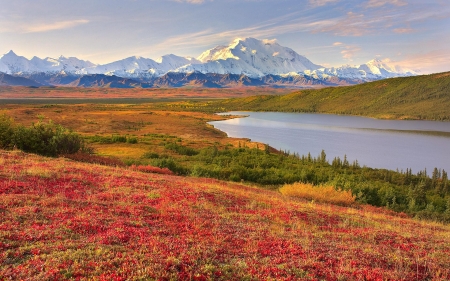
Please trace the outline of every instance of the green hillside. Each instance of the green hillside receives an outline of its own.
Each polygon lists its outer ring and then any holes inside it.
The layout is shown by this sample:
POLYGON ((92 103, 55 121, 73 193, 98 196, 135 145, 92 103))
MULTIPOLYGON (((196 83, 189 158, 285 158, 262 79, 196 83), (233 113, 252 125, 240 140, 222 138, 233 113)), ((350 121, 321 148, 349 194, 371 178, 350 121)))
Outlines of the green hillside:
POLYGON ((450 72, 436 74, 402 78, 387 79, 348 87, 333 87, 316 90, 303 90, 281 96, 259 96, 218 101, 209 104, 210 109, 216 111, 240 110, 257 111, 308 112, 361 115, 379 118, 404 119, 450 120, 450 72))

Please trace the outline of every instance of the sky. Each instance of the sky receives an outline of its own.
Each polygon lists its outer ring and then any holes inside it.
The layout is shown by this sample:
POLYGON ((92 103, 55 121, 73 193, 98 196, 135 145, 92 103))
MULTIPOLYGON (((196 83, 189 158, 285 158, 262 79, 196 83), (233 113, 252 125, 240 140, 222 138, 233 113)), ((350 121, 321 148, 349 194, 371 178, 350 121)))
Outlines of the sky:
POLYGON ((132 56, 140 56, 154 59, 167 54, 196 57, 205 51, 219 45, 227 45, 236 38, 276 39, 279 44, 291 48, 315 63, 326 67, 346 65, 359 65, 375 58, 379 58, 424 74, 450 71, 450 0, 239 0, 13 0, 0 0, 0 56, 12 49, 16 54, 30 58, 36 56, 42 58, 48 57, 73 56, 96 63, 102 64, 132 56))

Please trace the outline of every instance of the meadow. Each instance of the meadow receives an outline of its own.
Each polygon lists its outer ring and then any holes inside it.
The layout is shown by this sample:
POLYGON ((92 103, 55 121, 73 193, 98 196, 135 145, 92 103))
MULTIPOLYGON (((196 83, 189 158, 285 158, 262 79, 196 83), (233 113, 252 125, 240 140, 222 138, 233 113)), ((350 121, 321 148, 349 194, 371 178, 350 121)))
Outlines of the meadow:
POLYGON ((0 214, 0 280, 448 280, 450 276, 450 228, 441 224, 414 220, 387 210, 366 205, 343 207, 289 196, 249 185, 202 178, 190 178, 145 172, 119 167, 110 167, 76 162, 63 158, 47 158, 18 151, 0 151, 0 214))

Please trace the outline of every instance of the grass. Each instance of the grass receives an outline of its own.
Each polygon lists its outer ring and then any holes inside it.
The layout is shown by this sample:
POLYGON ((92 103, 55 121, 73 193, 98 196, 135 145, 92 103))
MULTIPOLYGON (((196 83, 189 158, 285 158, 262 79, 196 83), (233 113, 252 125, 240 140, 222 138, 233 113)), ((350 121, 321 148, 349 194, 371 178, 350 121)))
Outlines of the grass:
MULTIPOLYGON (((57 103, 81 103, 75 99, 88 99, 94 103, 109 103, 115 99, 122 104, 128 101, 141 103, 137 98, 146 102, 162 101, 170 99, 174 100, 197 99, 213 99, 222 98, 241 97, 265 94, 269 95, 276 94, 284 94, 292 92, 293 89, 250 87, 226 89, 180 88, 139 89, 127 89, 107 88, 109 89, 91 88, 59 87, 42 87, 38 88, 1 86, 0 89, 0 99, 14 99, 16 103, 29 103, 29 101, 19 99, 34 99, 33 103, 37 102, 46 104, 53 99, 57 103)), ((57 106, 47 105, 55 110, 59 110, 57 106)), ((0 103, 6 102, 10 103, 6 100, 0 100, 0 103)))
POLYGON ((412 220, 386 210, 364 205, 354 208, 295 200, 274 191, 264 190, 246 185, 201 178, 188 178, 166 175, 144 173, 134 170, 75 162, 61 158, 48 158, 22 153, 0 151, 4 163, 0 167, 0 280, 273 280, 448 280, 450 276, 450 227, 441 224, 412 220), (30 165, 49 172, 23 173, 30 165))

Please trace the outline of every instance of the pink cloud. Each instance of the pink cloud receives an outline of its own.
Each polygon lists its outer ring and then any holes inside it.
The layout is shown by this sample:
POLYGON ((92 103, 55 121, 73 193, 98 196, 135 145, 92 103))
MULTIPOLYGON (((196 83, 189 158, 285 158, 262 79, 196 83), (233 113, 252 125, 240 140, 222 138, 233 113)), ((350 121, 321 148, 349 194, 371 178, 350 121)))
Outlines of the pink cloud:
POLYGON ((418 54, 409 55, 404 59, 397 63, 412 70, 418 71, 424 74, 436 73, 450 71, 450 57, 448 54, 448 50, 440 49, 442 50, 435 50, 424 53, 418 54))
POLYGON ((395 33, 404 34, 411 33, 415 32, 415 30, 411 28, 397 28, 393 30, 395 33))

